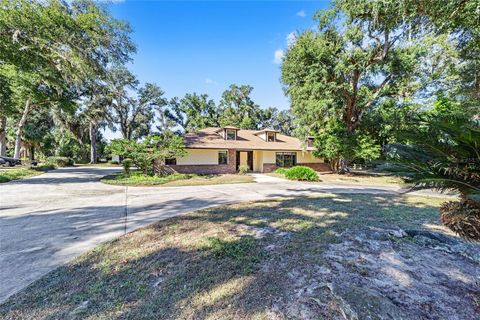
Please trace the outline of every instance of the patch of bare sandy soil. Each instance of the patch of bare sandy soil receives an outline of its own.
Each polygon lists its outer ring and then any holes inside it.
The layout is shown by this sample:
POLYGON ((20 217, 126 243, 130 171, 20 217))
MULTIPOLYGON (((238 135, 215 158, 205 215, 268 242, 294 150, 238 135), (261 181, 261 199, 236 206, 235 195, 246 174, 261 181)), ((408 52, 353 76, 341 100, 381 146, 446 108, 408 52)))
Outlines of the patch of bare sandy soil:
POLYGON ((466 243, 456 238, 426 231, 371 228, 353 233, 347 230, 337 236, 336 243, 330 244, 322 255, 321 263, 311 264, 297 264, 295 260, 302 257, 293 257, 278 267, 283 268, 291 288, 291 294, 274 304, 271 314, 271 318, 317 319, 321 317, 327 319, 480 319, 480 251, 478 245, 466 243))

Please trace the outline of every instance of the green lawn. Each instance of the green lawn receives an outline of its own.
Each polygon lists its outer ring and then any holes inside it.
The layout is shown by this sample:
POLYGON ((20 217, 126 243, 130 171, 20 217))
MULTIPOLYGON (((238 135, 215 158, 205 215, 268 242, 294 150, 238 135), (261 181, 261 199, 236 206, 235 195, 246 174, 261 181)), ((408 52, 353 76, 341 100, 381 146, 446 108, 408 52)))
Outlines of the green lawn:
POLYGON ((219 184, 245 183, 254 182, 254 178, 247 175, 235 175, 231 174, 219 175, 207 175, 185 174, 176 173, 165 176, 149 176, 145 175, 140 172, 133 172, 128 175, 123 172, 107 176, 101 179, 101 182, 114 185, 129 186, 166 186, 164 187, 181 186, 210 185, 219 184))
POLYGON ((32 176, 38 175, 42 173, 41 171, 28 168, 1 168, 0 171, 0 183, 8 182, 14 180, 16 180, 32 176))
MULTIPOLYGON (((317 197, 300 197, 239 204, 204 210, 159 222, 102 245, 52 272, 11 298, 0 307, 0 319, 62 319, 69 318, 116 319, 120 318, 137 319, 268 319, 273 306, 288 315, 288 300, 294 298, 300 283, 292 282, 291 272, 302 270, 294 279, 305 281, 328 260, 322 255, 329 246, 339 242, 338 233, 345 232, 353 236, 360 230, 372 227, 426 228, 433 225, 438 227, 438 207, 442 199, 410 196, 345 194, 327 194, 317 197)), ((312 300, 308 306, 315 309, 316 303, 312 300)))

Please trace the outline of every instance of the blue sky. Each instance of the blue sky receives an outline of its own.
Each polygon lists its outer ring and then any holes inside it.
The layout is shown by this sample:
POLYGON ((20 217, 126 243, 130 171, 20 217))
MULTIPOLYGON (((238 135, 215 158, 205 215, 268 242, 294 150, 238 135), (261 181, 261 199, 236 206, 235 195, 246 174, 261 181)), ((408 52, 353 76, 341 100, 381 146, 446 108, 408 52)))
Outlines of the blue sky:
POLYGON ((282 109, 288 108, 289 104, 283 93, 280 81, 280 63, 281 51, 287 48, 287 37, 290 33, 312 28, 315 24, 312 18, 315 11, 328 6, 328 1, 135 1, 117 1, 107 6, 114 17, 128 21, 134 30, 132 37, 138 47, 131 69, 138 77, 142 83, 149 82, 157 83, 166 93, 166 97, 181 96, 191 92, 206 93, 218 103, 222 92, 232 83, 253 85, 254 89, 252 96, 255 102, 263 108, 273 106, 282 109))

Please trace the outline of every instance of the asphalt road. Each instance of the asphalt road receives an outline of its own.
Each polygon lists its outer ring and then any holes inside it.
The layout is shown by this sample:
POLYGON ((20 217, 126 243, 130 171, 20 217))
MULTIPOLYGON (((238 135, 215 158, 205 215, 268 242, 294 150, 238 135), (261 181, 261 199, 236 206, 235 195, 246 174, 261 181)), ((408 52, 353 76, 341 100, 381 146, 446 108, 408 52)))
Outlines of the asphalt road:
POLYGON ((129 187, 113 186, 100 183, 99 178, 119 169, 94 167, 74 167, 55 170, 35 177, 7 183, 0 184, 0 302, 50 271, 86 251, 101 243, 156 221, 203 208, 236 202, 258 200, 274 197, 311 194, 328 192, 339 193, 391 193, 397 191, 397 187, 331 185, 293 182, 261 175, 256 175, 258 183, 183 187, 129 187))

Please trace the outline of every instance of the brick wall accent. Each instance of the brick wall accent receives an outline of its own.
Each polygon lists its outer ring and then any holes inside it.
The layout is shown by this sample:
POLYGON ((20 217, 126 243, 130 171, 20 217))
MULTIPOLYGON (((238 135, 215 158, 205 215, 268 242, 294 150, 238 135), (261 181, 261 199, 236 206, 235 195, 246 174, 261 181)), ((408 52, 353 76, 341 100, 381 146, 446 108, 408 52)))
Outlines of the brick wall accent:
POLYGON ((316 171, 321 172, 331 172, 331 168, 330 164, 326 163, 298 163, 297 165, 310 167, 316 171))
MULTIPOLYGON (((324 172, 330 172, 331 168, 329 164, 325 163, 297 163, 298 166, 306 166, 311 168, 315 170, 315 171, 324 172)), ((263 163, 263 172, 265 173, 269 173, 275 171, 277 168, 276 164, 267 163, 263 163)))
POLYGON ((236 149, 228 149, 228 165, 220 165, 216 164, 212 165, 173 165, 167 166, 175 171, 181 173, 209 174, 236 174, 236 149))
POLYGON ((263 172, 265 173, 269 173, 275 171, 277 168, 276 164, 266 163, 264 163, 263 166, 263 172))

